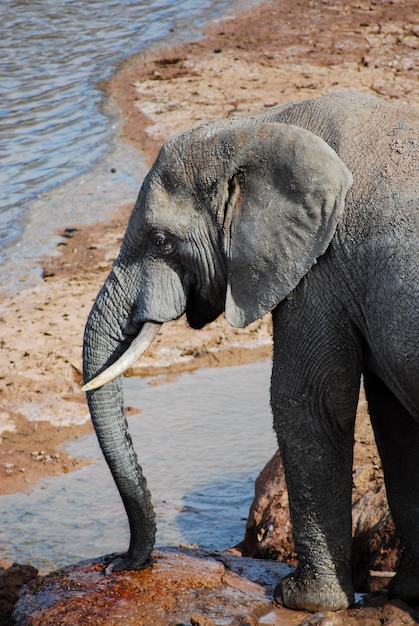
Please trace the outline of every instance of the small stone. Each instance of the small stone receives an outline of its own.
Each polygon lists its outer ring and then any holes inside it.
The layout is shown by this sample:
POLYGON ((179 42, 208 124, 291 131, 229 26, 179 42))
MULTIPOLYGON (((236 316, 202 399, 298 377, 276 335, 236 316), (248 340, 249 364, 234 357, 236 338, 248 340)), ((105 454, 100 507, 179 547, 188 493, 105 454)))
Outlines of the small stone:
POLYGON ((190 622, 192 626, 216 626, 215 622, 211 619, 204 616, 202 615, 196 614, 191 617, 191 618, 190 622))

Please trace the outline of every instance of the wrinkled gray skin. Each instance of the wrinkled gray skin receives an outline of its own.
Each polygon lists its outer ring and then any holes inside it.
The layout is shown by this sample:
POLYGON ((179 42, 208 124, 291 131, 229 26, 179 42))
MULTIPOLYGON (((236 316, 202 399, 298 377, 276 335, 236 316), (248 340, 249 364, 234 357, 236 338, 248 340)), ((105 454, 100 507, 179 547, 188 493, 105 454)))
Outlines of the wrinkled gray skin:
MULTIPOLYGON (((315 610, 345 608, 354 601, 351 577, 351 494, 354 421, 362 373, 372 421, 384 468, 389 502, 405 553, 389 593, 410 602, 419 602, 419 312, 418 110, 399 107, 369 96, 348 92, 266 109, 257 114, 206 123, 166 142, 142 187, 118 257, 92 309, 85 331, 84 376, 88 381, 118 358, 146 321, 166 322, 186 314, 191 327, 200 328, 224 311, 230 324, 241 327, 272 310, 274 326, 274 352, 271 395, 275 427, 286 470, 294 537, 299 558, 297 571, 277 584, 276 598, 288 607, 315 610)), ((126 430, 120 377, 87 395, 99 441, 125 504, 131 528, 130 550, 110 564, 109 570, 146 568, 154 542, 155 522, 149 493, 126 430)))

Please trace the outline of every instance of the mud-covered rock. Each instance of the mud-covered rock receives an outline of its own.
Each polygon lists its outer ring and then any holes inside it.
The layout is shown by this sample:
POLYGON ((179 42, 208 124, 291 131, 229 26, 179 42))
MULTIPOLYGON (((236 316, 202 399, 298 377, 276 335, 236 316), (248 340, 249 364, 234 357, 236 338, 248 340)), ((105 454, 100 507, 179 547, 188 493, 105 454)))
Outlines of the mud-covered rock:
POLYGON ((26 587, 16 605, 13 617, 18 626, 59 626, 79 624, 94 624, 98 626, 139 626, 173 626, 181 624, 198 624, 202 626, 212 624, 238 625, 257 620, 271 610, 274 587, 278 579, 289 571, 289 567, 276 562, 260 561, 235 556, 227 553, 215 554, 193 549, 168 549, 153 552, 154 564, 151 568, 136 572, 116 572, 105 576, 105 560, 87 561, 70 566, 39 579, 26 587))
POLYGON ((278 579, 287 574, 291 568, 278 562, 241 557, 228 553, 211 553, 203 550, 182 548, 167 548, 153 552, 154 564, 150 569, 137 572, 117 572, 105 575, 106 559, 91 560, 72 565, 29 583, 22 591, 13 614, 16 626, 62 626, 92 624, 96 626, 261 626, 356 626, 414 626, 419 614, 401 602, 388 602, 383 590, 363 600, 363 604, 345 611, 309 613, 276 606, 273 602, 273 592, 278 579))

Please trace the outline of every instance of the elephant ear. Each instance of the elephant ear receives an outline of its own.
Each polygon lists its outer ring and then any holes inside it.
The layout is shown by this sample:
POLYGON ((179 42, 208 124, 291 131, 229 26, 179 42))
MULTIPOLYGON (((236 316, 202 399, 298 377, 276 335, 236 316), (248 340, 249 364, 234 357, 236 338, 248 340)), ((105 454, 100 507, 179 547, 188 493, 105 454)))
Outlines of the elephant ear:
POLYGON ((352 183, 352 175, 331 147, 317 136, 300 128, 284 124, 265 123, 251 129, 240 128, 234 139, 234 156, 226 193, 223 230, 228 279, 225 311, 228 322, 234 327, 243 327, 270 311, 289 294, 325 251, 334 235, 337 224, 343 213, 346 194, 352 183))

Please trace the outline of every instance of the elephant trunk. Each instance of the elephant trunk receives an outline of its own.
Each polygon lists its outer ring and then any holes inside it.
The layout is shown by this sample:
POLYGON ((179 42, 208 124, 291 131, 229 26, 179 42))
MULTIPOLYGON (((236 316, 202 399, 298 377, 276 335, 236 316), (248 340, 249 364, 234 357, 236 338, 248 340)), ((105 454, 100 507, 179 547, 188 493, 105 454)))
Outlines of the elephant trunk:
MULTIPOLYGON (((93 424, 102 450, 123 501, 129 522, 131 536, 129 549, 127 553, 116 560, 109 566, 109 570, 140 569, 150 564, 150 556, 155 540, 155 516, 147 483, 137 459, 128 430, 124 409, 122 381, 120 376, 96 389, 87 391, 87 399, 93 424)), ((98 296, 87 321, 84 338, 83 357, 84 380, 90 380, 113 364, 126 350, 130 340, 126 331, 131 325, 130 318, 135 303, 128 301, 127 293, 131 290, 125 288, 113 270, 98 296)))

